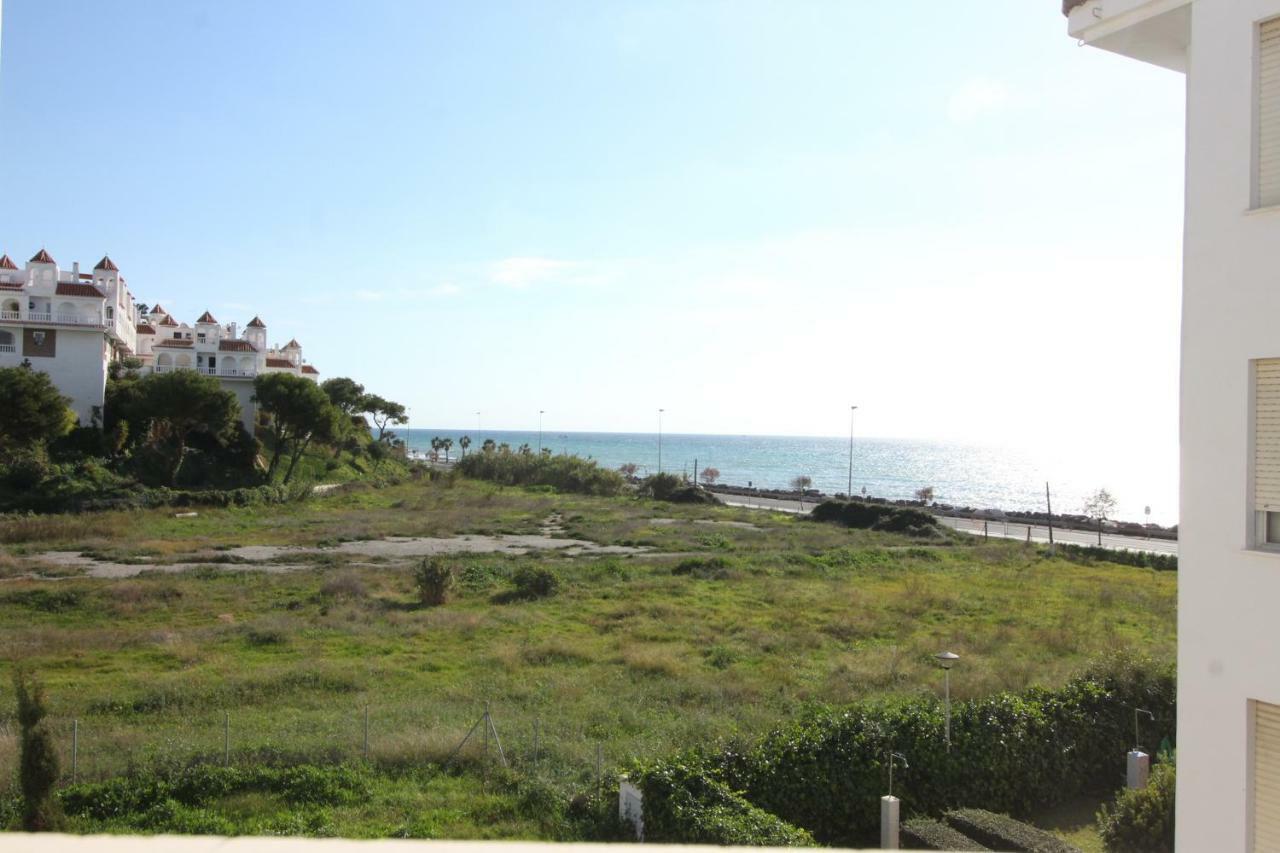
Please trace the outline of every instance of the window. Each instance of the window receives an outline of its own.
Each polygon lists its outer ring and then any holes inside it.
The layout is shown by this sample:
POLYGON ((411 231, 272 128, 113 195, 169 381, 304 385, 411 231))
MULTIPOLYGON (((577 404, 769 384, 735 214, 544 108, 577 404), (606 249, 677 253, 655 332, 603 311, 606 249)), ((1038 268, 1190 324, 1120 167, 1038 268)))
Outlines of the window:
POLYGON ((1254 362, 1254 414, 1253 433, 1254 453, 1253 464, 1255 527, 1255 545, 1280 546, 1280 359, 1263 359, 1254 362))
POLYGON ((1274 850, 1280 848, 1280 707, 1255 700, 1253 704, 1253 747, 1251 760, 1252 816, 1252 850, 1274 850))
POLYGON ((1256 186, 1254 203, 1256 207, 1280 206, 1280 17, 1261 23, 1258 32, 1257 70, 1256 169, 1255 180, 1256 186))

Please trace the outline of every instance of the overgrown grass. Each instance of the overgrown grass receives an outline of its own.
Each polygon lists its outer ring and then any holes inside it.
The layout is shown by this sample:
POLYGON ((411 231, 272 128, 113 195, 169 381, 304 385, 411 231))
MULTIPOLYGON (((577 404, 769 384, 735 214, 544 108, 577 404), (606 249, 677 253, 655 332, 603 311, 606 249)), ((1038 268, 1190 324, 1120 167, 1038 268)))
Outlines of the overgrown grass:
MULTIPOLYGON (((49 688, 64 768, 70 769, 71 720, 79 719, 79 778, 104 780, 127 770, 221 760, 226 719, 233 763, 340 763, 364 758, 364 708, 369 708, 369 758, 384 792, 375 816, 344 818, 299 831, 395 835, 417 815, 447 811, 429 831, 452 836, 551 837, 513 809, 516 795, 485 791, 477 775, 478 735, 462 753, 463 771, 420 777, 395 775, 446 759, 489 703, 509 759, 532 769, 536 726, 540 777, 562 798, 593 787, 598 744, 607 769, 682 747, 759 734, 812 701, 839 702, 870 697, 939 695, 942 683, 931 656, 946 647, 963 655, 952 677, 952 694, 961 699, 1034 684, 1057 685, 1099 653, 1133 649, 1159 658, 1174 653, 1175 574, 1050 558, 1021 544, 950 538, 924 544, 900 535, 809 523, 746 509, 676 506, 637 499, 551 494, 439 476, 380 488, 355 484, 298 505, 202 510, 192 519, 157 510, 0 520, 0 566, 12 577, 53 549, 173 563, 250 544, 324 545, 377 537, 537 533, 553 512, 563 519, 565 536, 651 548, 643 555, 598 557, 457 555, 455 593, 443 607, 420 606, 408 562, 377 564, 328 552, 309 569, 272 575, 215 565, 182 574, 147 573, 128 580, 4 580, 0 590, 0 715, 11 714, 10 667, 21 660, 40 674, 49 688), (560 581, 554 597, 503 597, 520 570, 550 569, 560 581)), ((250 798, 208 807, 245 816, 236 831, 271 827, 255 821, 276 807, 250 798)), ((0 774, 11 775, 16 759, 12 724, 0 721, 0 774)))

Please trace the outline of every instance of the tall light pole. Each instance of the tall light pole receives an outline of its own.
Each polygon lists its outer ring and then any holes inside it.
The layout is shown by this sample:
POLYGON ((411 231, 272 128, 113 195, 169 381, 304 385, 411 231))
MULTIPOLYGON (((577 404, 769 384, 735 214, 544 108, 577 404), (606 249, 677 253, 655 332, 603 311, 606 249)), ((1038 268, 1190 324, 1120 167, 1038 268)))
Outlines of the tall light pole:
POLYGON ((854 414, 858 407, 856 406, 851 406, 850 431, 849 452, 848 483, 846 497, 851 500, 853 496, 852 489, 853 457, 854 431, 854 414))
POLYGON ((541 455, 542 443, 543 421, 544 410, 539 410, 538 444, 538 454, 541 455))
POLYGON ((477 410, 476 414, 477 420, 477 437, 479 440, 481 431, 481 412, 477 410))
POLYGON ((660 408, 658 410, 658 473, 662 474, 662 434, 663 414, 666 409, 660 408))
POLYGON ((948 753, 951 747, 951 709, 949 679, 950 668, 960 659, 958 655, 948 651, 935 655, 944 671, 945 713, 945 742, 948 753))

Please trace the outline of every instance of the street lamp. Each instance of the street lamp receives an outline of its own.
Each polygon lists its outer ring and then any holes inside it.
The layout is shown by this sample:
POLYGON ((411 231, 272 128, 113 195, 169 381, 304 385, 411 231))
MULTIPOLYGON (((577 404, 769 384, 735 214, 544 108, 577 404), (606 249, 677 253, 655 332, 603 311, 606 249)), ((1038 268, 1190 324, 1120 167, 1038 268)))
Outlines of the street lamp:
POLYGON ((663 414, 666 409, 660 408, 658 410, 658 473, 662 474, 662 434, 663 414))
POLYGON ((856 406, 851 406, 850 432, 849 451, 849 459, 848 482, 846 497, 851 500, 853 496, 852 489, 853 455, 854 431, 854 414, 858 407, 856 406))
POLYGON ((539 410, 538 444, 538 454, 541 455, 542 443, 543 420, 544 410, 539 410))
POLYGON ((948 651, 934 655, 944 671, 945 711, 945 739, 947 750, 950 751, 951 745, 951 710, 949 680, 949 674, 952 666, 960 659, 959 655, 948 651))
POLYGON ((477 420, 477 437, 479 440, 481 431, 481 412, 477 410, 476 414, 477 420))

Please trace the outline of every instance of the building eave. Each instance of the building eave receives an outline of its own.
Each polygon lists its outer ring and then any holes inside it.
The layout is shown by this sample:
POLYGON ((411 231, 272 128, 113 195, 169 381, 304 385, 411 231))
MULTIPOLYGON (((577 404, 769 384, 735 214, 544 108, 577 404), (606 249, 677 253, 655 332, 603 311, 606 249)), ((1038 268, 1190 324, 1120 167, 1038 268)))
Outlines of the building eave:
POLYGON ((1172 70, 1186 72, 1187 50, 1190 40, 1191 0, 1105 0, 1066 0, 1063 10, 1067 13, 1069 34, 1082 43, 1172 70))

